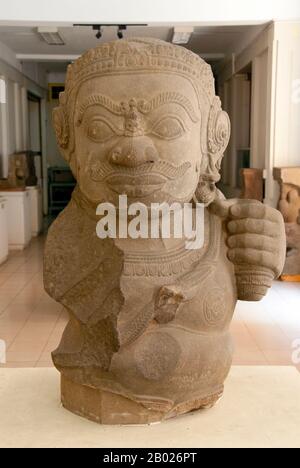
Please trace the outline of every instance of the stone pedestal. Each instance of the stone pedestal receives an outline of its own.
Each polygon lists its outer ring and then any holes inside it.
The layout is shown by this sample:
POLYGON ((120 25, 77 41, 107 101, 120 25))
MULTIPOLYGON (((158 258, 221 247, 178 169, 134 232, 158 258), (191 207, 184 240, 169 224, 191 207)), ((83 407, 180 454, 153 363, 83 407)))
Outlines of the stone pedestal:
POLYGON ((167 413, 157 410, 152 409, 147 409, 146 405, 135 401, 117 394, 90 387, 85 385, 80 385, 62 376, 61 381, 61 400, 64 407, 69 410, 79 415, 98 423, 105 424, 123 424, 127 425, 136 424, 149 424, 158 422, 192 411, 203 409, 208 409, 214 406, 218 400, 222 397, 223 391, 223 386, 210 395, 205 394, 195 399, 174 407, 167 413))

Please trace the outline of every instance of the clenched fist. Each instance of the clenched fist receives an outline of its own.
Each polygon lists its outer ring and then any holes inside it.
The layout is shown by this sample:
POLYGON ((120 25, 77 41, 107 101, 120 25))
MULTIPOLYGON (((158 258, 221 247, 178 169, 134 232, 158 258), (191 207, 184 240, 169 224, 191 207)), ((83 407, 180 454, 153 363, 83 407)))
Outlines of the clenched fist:
POLYGON ((283 218, 280 212, 255 200, 251 200, 234 199, 232 200, 218 200, 211 207, 212 212, 224 218, 228 235, 227 239, 228 251, 227 255, 230 261, 234 264, 237 278, 238 295, 240 300, 259 300, 266 294, 267 290, 271 285, 272 280, 278 277, 282 271, 284 265, 286 249, 285 230, 283 218))

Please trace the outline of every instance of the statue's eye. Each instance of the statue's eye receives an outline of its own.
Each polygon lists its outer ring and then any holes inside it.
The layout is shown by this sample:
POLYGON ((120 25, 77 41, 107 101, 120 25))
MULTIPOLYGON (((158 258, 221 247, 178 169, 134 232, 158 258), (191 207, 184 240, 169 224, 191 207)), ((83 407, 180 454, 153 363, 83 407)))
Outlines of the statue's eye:
POLYGON ((172 117, 168 116, 170 117, 165 117, 156 124, 152 130, 152 133, 157 136, 161 138, 169 140, 177 138, 181 136, 184 132, 184 128, 181 122, 175 117, 172 117))
POLYGON ((87 132, 87 136, 92 140, 96 142, 104 142, 109 139, 114 135, 114 131, 110 125, 108 123, 101 119, 96 119, 98 120, 94 120, 88 125, 87 132))

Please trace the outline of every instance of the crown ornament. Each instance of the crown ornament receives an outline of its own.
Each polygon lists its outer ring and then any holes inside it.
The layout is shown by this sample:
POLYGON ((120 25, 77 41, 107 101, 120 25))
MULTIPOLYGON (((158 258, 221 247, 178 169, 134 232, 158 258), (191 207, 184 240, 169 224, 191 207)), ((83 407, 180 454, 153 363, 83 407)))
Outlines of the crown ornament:
POLYGON ((125 120, 124 124, 125 136, 138 136, 143 135, 145 130, 144 127, 144 119, 138 109, 138 102, 134 99, 132 99, 127 103, 122 102, 121 105, 123 113, 125 120))
POLYGON ((196 54, 187 49, 155 39, 139 38, 132 38, 105 43, 87 51, 72 64, 69 65, 67 71, 65 94, 70 94, 75 86, 80 82, 89 77, 100 75, 105 75, 135 71, 165 71, 189 77, 197 86, 203 88, 210 101, 213 97, 215 92, 213 75, 210 66, 196 54))

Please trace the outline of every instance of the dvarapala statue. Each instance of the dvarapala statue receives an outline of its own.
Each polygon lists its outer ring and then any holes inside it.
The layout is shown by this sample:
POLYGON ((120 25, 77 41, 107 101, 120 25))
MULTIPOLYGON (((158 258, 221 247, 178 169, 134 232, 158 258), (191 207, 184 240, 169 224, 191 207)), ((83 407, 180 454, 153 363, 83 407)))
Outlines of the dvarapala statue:
POLYGON ((106 43, 88 51, 67 68, 66 86, 53 117, 58 144, 78 183, 69 204, 50 228, 46 246, 44 271, 45 287, 50 296, 65 306, 71 316, 59 346, 52 354, 54 362, 62 377, 61 391, 63 404, 67 409, 100 423, 113 424, 130 424, 155 422, 197 409, 211 407, 220 397, 232 360, 232 347, 229 329, 237 300, 255 301, 261 299, 281 271, 285 257, 284 224, 279 212, 256 201, 228 200, 217 190, 221 160, 230 136, 230 121, 215 93, 211 67, 189 50, 159 40, 139 38, 106 43), (196 202, 205 204, 205 232, 203 248, 186 250, 184 238, 100 239, 96 233, 97 216, 96 209, 99 203, 106 202, 116 205, 121 194, 127 195, 129 202, 140 202, 150 207, 151 203, 196 202))

